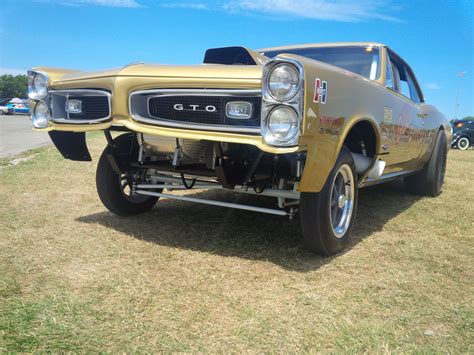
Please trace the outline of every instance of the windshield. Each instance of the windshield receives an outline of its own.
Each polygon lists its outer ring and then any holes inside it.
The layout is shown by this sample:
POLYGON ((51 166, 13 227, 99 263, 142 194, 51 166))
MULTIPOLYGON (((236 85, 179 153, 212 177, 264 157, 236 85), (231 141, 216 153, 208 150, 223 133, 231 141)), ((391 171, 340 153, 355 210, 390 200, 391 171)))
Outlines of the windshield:
POLYGON ((374 80, 378 78, 380 74, 379 61, 379 50, 377 47, 369 46, 339 46, 337 47, 323 47, 301 48, 286 49, 263 52, 262 54, 270 58, 272 58, 279 54, 284 53, 299 55, 333 65, 363 76, 370 79, 374 80))

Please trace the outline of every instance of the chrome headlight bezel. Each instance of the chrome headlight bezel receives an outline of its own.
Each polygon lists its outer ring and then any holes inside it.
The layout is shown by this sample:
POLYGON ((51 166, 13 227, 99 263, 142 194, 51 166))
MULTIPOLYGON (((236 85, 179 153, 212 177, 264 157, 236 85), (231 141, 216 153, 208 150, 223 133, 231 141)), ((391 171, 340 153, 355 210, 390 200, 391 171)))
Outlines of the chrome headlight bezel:
POLYGON ((272 146, 285 147, 289 147, 296 146, 301 133, 304 107, 304 69, 302 64, 298 61, 291 58, 277 57, 266 63, 263 69, 262 82, 262 116, 261 131, 265 143, 272 146), (274 97, 270 92, 268 84, 269 76, 275 68, 283 64, 292 66, 299 74, 299 83, 298 88, 295 93, 285 100, 281 100, 274 97), (287 106, 291 108, 296 112, 298 117, 297 122, 298 127, 295 134, 291 131, 285 139, 277 139, 272 133, 268 126, 270 115, 278 106, 287 106))
POLYGON ((269 95, 274 99, 278 101, 284 102, 290 100, 297 94, 300 89, 301 82, 299 70, 293 65, 283 62, 279 62, 271 67, 267 73, 266 82, 266 86, 268 90, 269 95), (279 94, 275 92, 272 88, 272 77, 277 75, 276 71, 278 70, 287 72, 289 76, 296 76, 294 83, 287 92, 286 94, 279 94))
POLYGON ((45 98, 48 94, 49 82, 49 76, 45 72, 33 70, 28 70, 28 95, 30 99, 37 100, 41 100, 45 98))

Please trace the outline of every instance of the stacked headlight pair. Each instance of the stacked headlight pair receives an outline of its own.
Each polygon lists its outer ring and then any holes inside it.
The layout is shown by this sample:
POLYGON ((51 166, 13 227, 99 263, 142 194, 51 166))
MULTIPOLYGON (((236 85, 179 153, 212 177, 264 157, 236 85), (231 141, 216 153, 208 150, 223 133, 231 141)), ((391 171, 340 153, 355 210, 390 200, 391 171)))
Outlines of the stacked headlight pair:
POLYGON ((304 76, 303 69, 300 63, 294 60, 285 58, 278 58, 271 61, 266 64, 263 71, 262 112, 262 133, 266 143, 275 146, 293 146, 297 144, 301 127, 304 94, 303 81, 304 76))
POLYGON ((34 128, 44 128, 48 127, 50 118, 51 118, 49 107, 47 103, 48 90, 49 80, 48 76, 44 73, 37 71, 28 71, 28 95, 31 100, 33 100, 34 104, 32 108, 32 115, 31 117, 34 128))

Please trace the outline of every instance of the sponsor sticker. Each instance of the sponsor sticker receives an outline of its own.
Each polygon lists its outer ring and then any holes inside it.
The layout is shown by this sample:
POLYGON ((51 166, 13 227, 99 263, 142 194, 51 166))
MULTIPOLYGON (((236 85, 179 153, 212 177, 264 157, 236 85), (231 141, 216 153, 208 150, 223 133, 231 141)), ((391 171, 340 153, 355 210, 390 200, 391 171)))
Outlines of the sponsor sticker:
POLYGON ((340 133, 340 128, 344 125, 345 119, 344 117, 343 117, 342 117, 320 116, 319 121, 320 119, 320 132, 322 133, 336 135, 340 133))
POLYGON ((384 109, 384 114, 383 123, 386 124, 392 124, 393 116, 392 108, 390 107, 385 106, 384 109))
POLYGON ((322 80, 316 77, 315 82, 315 89, 313 101, 316 103, 326 104, 327 100, 327 82, 322 80))

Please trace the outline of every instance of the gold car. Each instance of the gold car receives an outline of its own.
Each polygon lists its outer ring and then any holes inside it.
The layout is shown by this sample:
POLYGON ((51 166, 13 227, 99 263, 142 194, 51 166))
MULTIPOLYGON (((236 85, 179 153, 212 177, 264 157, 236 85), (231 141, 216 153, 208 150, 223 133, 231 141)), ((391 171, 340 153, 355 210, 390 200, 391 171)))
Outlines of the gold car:
POLYGON ((36 67, 29 72, 29 95, 33 105, 32 121, 35 128, 48 131, 54 144, 66 159, 84 161, 91 160, 85 141, 85 132, 103 130, 109 143, 99 160, 97 171, 97 191, 105 207, 118 215, 132 215, 150 210, 161 197, 286 216, 300 215, 305 244, 312 250, 326 256, 341 250, 348 242, 354 225, 359 188, 403 177, 410 192, 437 197, 444 180, 447 151, 451 137, 451 128, 444 116, 432 106, 425 103, 422 92, 413 72, 403 59, 383 44, 371 43, 335 43, 291 46, 252 51, 242 47, 217 48, 206 51, 203 65, 173 66, 133 63, 119 69, 91 72, 36 67), (277 199, 277 208, 264 208, 169 193, 180 189, 225 189, 235 192, 271 197, 277 199), (112 138, 113 131, 124 133, 112 138))

